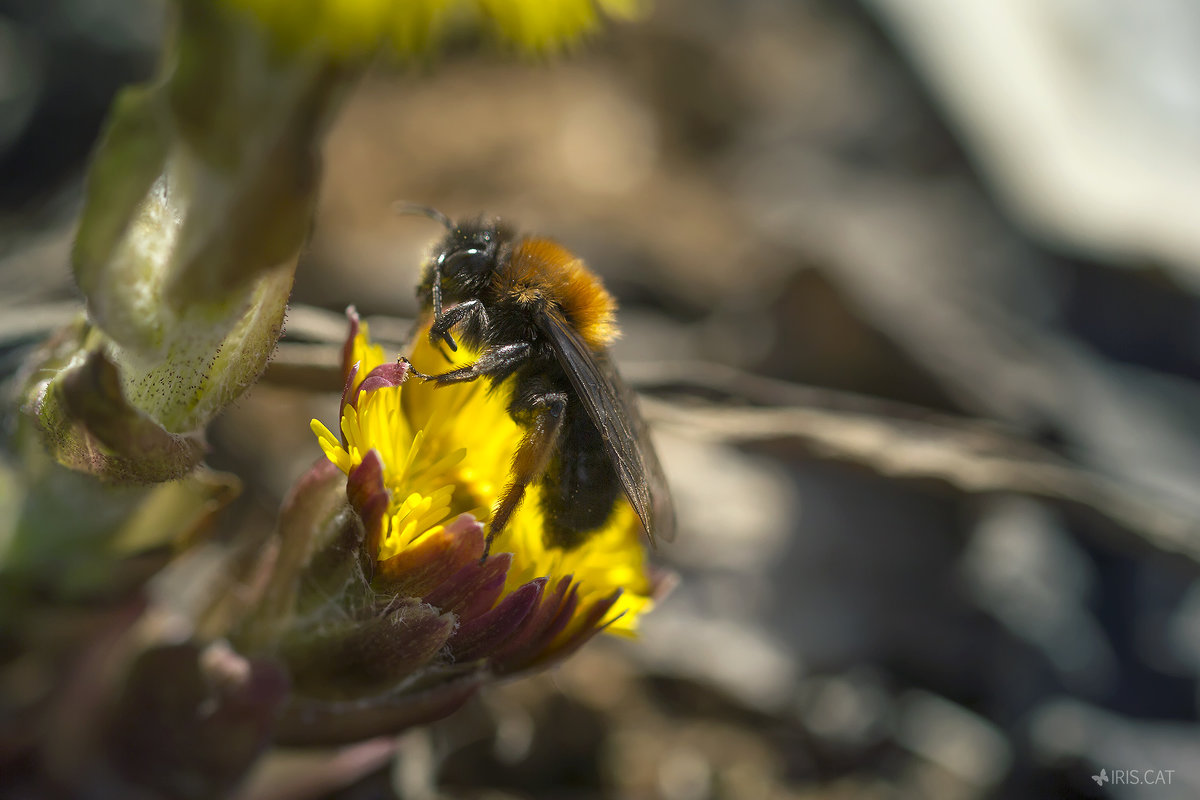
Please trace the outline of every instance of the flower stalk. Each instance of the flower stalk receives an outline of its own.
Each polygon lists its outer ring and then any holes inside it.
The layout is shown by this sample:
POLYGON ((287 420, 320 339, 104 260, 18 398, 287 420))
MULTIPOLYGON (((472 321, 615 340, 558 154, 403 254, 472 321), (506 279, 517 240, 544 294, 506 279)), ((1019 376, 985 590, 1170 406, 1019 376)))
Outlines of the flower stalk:
POLYGON ((87 301, 87 320, 73 327, 72 351, 36 366, 26 402, 53 453, 63 464, 121 482, 156 482, 186 475, 204 455, 204 425, 259 377, 280 334, 298 253, 310 226, 319 182, 319 141, 359 68, 318 55, 281 56, 263 35, 222 4, 192 1, 179 3, 174 38, 154 83, 125 90, 116 101, 88 180, 86 201, 72 256, 75 278, 87 301))

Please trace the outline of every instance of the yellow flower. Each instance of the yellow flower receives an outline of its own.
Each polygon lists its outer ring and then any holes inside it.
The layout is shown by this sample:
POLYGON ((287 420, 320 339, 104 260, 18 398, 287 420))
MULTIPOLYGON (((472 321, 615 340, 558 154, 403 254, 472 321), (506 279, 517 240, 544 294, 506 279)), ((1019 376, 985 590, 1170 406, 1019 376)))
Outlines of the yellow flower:
MULTIPOLYGON (((338 436, 316 419, 311 424, 328 459, 350 478, 348 491, 368 530, 368 547, 377 564, 374 581, 381 589, 406 590, 430 602, 424 591, 440 596, 450 590, 432 588, 435 557, 447 558, 453 565, 465 564, 467 549, 476 561, 482 553, 482 530, 478 525, 469 546, 463 544, 465 513, 485 522, 508 479, 511 459, 523 431, 508 415, 506 386, 494 390, 483 380, 442 387, 407 379, 405 367, 387 359, 351 311, 351 334, 344 353, 345 390, 338 436), (379 493, 362 488, 368 474, 386 490, 386 509, 379 493)), ((606 527, 571 551, 544 545, 544 518, 536 484, 528 489, 524 500, 493 547, 498 566, 506 566, 502 589, 495 573, 496 595, 477 614, 500 608, 511 598, 538 586, 539 600, 531 614, 548 626, 534 651, 525 647, 519 657, 498 658, 497 669, 505 671, 544 661, 573 648, 600 629, 628 634, 636 631, 638 617, 651 607, 656 583, 648 569, 637 516, 623 496, 606 527), (551 627, 548 616, 558 616, 551 627)), ((443 371, 472 361, 474 354, 461 349, 449 359, 430 344, 423 327, 413 343, 411 357, 425 371, 443 371)))
POLYGON ((370 55, 381 46, 401 56, 420 55, 430 50, 450 27, 482 18, 487 20, 501 39, 528 53, 549 52, 570 44, 599 27, 601 12, 611 16, 629 18, 639 12, 639 0, 222 0, 225 4, 252 14, 281 44, 292 49, 308 49, 341 58, 359 58, 370 55))

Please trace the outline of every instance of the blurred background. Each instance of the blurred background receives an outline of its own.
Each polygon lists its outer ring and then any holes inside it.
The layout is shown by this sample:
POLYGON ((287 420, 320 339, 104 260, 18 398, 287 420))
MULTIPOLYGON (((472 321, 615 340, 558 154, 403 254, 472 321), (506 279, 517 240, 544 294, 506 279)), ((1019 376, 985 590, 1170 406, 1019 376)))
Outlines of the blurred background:
MULTIPOLYGON (((329 368, 351 303, 398 349, 415 308, 413 285, 436 224, 392 213, 394 200, 430 204, 455 217, 485 211, 560 240, 587 260, 622 303, 618 359, 644 400, 681 513, 680 536, 656 555, 682 579, 636 641, 599 640, 554 672, 497 688, 451 718, 407 737, 398 760, 322 796, 541 798, 1194 798, 1200 793, 1200 251, 1200 6, 1187 0, 1014 0, 992 4, 934 0, 658 0, 644 22, 617 26, 566 59, 528 64, 467 48, 425 68, 377 68, 357 90, 328 139, 323 199, 296 283, 288 332, 272 370, 211 430, 211 465, 240 474, 248 488, 226 519, 229 530, 272 525, 283 492, 319 454, 307 421, 335 419, 338 380, 329 368)), ((0 1, 0 367, 10 375, 29 346, 78 305, 67 258, 88 155, 115 90, 152 73, 165 14, 155 0, 0 1)))

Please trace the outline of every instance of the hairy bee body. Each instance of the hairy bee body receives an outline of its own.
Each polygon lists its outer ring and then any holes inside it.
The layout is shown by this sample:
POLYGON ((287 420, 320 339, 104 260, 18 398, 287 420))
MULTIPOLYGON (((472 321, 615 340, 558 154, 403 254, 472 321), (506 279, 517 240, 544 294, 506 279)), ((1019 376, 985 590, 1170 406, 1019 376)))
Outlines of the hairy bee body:
POLYGON ((568 549, 577 547, 605 525, 622 494, 628 496, 650 538, 672 535, 674 520, 666 485, 633 396, 614 369, 606 349, 616 336, 614 300, 582 261, 552 239, 518 236, 508 227, 485 219, 454 224, 437 212, 421 210, 446 224, 448 231, 427 266, 417 293, 432 316, 429 335, 433 343, 456 349, 460 341, 479 355, 473 364, 437 375, 414 374, 442 385, 485 378, 495 387, 511 381, 509 413, 525 432, 513 459, 511 480, 494 508, 487 542, 500 534, 531 483, 540 483, 546 545, 568 549))

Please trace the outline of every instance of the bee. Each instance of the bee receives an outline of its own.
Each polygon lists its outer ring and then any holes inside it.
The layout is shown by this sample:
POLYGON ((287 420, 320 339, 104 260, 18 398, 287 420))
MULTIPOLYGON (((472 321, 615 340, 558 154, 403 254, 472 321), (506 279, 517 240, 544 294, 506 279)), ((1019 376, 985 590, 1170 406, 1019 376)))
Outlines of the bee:
POLYGON ((417 293, 425 312, 433 315, 427 335, 435 346, 457 351, 459 341, 478 354, 474 363, 439 374, 426 374, 409 365, 414 376, 443 386, 486 378, 494 388, 512 380, 508 413, 524 432, 513 456, 509 481, 494 506, 484 554, 504 529, 531 484, 540 483, 545 545, 569 550, 578 547, 607 523, 622 493, 629 499, 651 543, 674 537, 675 517, 668 487, 633 393, 615 369, 607 348, 617 334, 614 301, 595 274, 563 246, 547 238, 519 235, 508 225, 484 218, 455 222, 437 210, 420 206, 404 206, 399 210, 431 217, 448 229, 425 266, 417 293))

